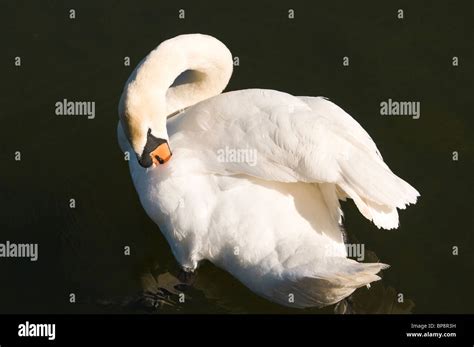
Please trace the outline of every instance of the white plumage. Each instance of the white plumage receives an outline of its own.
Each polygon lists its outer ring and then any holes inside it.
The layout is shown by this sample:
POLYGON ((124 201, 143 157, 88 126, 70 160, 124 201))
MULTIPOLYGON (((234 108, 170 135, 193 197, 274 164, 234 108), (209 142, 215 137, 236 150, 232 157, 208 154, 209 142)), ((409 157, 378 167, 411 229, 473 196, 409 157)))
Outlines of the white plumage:
POLYGON ((389 169, 371 138, 359 124, 338 106, 321 97, 297 97, 273 90, 251 89, 218 94, 225 88, 232 71, 232 57, 224 45, 210 36, 194 34, 179 36, 162 44, 139 65, 126 84, 119 108, 120 118, 118 133, 122 150, 140 154, 145 146, 144 134, 149 128, 154 136, 168 140, 173 156, 166 164, 142 168, 136 160, 129 160, 132 178, 144 209, 165 236, 178 262, 187 270, 195 270, 200 260, 206 259, 229 272, 256 293, 281 304, 295 307, 324 306, 338 302, 358 288, 378 279, 377 273, 387 265, 379 263, 365 264, 348 259, 340 227, 341 213, 339 199, 352 198, 362 215, 379 227, 389 229, 398 227, 397 209, 416 202, 418 192, 389 169), (224 160, 217 154, 225 148, 254 151, 257 160, 253 163, 237 160, 224 160), (168 119, 167 115, 186 106, 186 111, 168 119), (183 81, 182 74, 177 84, 174 79, 187 70, 192 70, 183 81))

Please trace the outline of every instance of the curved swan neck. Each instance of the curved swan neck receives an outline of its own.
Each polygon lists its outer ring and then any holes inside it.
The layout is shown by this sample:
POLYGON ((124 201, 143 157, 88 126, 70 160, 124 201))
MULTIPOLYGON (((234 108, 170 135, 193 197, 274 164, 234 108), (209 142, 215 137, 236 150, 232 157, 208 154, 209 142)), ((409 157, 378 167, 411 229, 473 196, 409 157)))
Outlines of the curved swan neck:
MULTIPOLYGON (((233 65, 231 53, 223 43, 211 36, 198 34, 191 34, 178 36, 163 42, 142 61, 129 78, 121 102, 121 110, 131 127, 149 127, 155 136, 167 138, 166 127, 166 117, 176 111, 190 106, 221 93, 226 86, 231 76, 233 65)), ((147 130, 141 128, 140 133, 147 130)))
POLYGON ((147 56, 137 69, 133 82, 135 90, 139 91, 142 99, 152 98, 157 101, 147 100, 154 108, 155 117, 164 115, 158 113, 170 114, 221 93, 227 85, 232 74, 232 55, 224 44, 211 36, 198 34, 191 34, 178 36, 163 42, 147 56))
POLYGON ((231 77, 233 65, 231 53, 224 44, 211 36, 198 34, 182 35, 166 41, 161 44, 149 54, 144 64, 137 73, 137 82, 142 80, 146 83, 154 84, 158 91, 165 94, 167 114, 192 105, 198 102, 219 94, 225 89, 231 77), (151 80, 146 77, 150 76, 151 80))

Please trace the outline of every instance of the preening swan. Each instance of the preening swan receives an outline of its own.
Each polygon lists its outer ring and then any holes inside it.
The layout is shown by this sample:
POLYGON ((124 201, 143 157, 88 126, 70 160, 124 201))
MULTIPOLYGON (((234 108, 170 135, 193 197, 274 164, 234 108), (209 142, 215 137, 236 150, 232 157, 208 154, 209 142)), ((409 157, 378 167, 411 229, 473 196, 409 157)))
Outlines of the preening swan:
POLYGON ((119 105, 118 137, 121 149, 137 155, 129 161, 132 178, 145 212, 160 228, 180 265, 187 271, 194 271, 201 260, 206 259, 232 274, 250 289, 272 301, 291 307, 320 307, 336 303, 349 295, 356 289, 379 279, 377 273, 388 266, 381 263, 360 263, 348 258, 341 229, 342 215, 339 200, 352 199, 363 216, 382 229, 398 228, 398 210, 417 201, 418 192, 406 182, 394 174, 384 162, 375 144, 365 130, 341 108, 322 97, 296 97, 276 90, 250 89, 222 93, 232 74, 233 63, 231 53, 223 43, 211 36, 196 34, 179 36, 163 42, 138 65, 126 83, 119 105))

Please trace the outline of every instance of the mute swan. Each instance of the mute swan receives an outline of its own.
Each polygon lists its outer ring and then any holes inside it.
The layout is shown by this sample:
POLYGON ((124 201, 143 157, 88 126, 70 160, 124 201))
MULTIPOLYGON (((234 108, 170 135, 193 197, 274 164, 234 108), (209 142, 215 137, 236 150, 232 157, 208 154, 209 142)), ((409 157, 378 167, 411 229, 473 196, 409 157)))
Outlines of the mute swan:
POLYGON ((136 154, 137 158, 129 161, 132 179, 145 212, 157 224, 167 240, 175 257, 185 271, 194 272, 201 260, 206 259, 230 273, 255 293, 280 304, 292 307, 320 307, 336 303, 349 295, 356 289, 380 279, 376 274, 389 265, 380 263, 362 263, 348 259, 341 229, 342 215, 339 200, 352 199, 363 216, 380 228, 390 229, 398 227, 398 210, 416 202, 419 192, 393 173, 384 162, 375 144, 365 130, 341 108, 322 97, 296 97, 276 90, 253 89, 234 91, 221 94, 232 74, 233 64, 231 53, 223 43, 210 36, 198 34, 178 36, 163 42, 138 64, 126 83, 119 104, 118 138, 122 151, 136 154), (251 151, 257 159, 252 162, 246 161, 242 151, 251 151))

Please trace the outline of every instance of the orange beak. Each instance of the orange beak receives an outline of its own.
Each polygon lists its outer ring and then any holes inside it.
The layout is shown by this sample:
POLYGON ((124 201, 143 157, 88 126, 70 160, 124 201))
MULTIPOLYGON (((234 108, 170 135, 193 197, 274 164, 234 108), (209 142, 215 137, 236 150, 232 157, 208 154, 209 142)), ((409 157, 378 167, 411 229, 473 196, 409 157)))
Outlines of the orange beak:
POLYGON ((165 142, 156 147, 150 154, 152 160, 155 165, 167 163, 166 162, 171 158, 172 154, 170 148, 167 142, 165 142))

